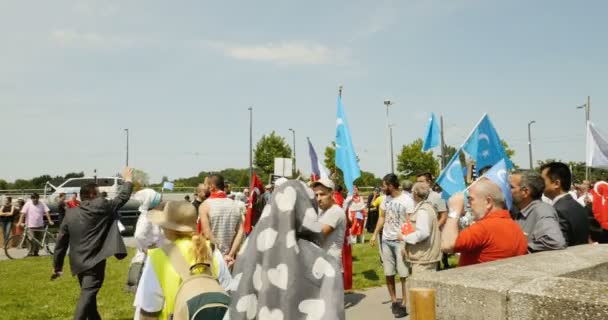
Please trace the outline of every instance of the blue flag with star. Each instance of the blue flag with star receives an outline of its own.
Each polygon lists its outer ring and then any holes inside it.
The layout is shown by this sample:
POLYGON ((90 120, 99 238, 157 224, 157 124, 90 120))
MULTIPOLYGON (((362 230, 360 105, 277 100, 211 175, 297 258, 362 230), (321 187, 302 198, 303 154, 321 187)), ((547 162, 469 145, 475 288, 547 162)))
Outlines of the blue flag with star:
POLYGON ((488 171, 484 174, 484 178, 485 177, 493 182, 499 186, 505 196, 506 208, 510 210, 512 206, 512 197, 510 184, 507 177, 507 168, 505 159, 502 159, 488 171))
POLYGON ((447 200, 454 194, 461 191, 465 190, 466 186, 465 182, 463 169, 460 160, 460 149, 454 155, 448 164, 441 173, 437 180, 437 184, 440 185, 443 191, 442 193, 442 197, 447 200))
POLYGON ((431 117, 429 119, 428 125, 423 145, 422 150, 424 152, 428 150, 438 146, 440 143, 440 130, 438 122, 436 117, 434 113, 431 113, 431 117))
POLYGON ((337 101, 336 139, 335 160, 336 166, 341 169, 344 177, 344 182, 350 194, 353 192, 353 184, 356 179, 360 177, 360 170, 351 137, 350 133, 340 95, 337 101))
POLYGON ((500 139, 488 115, 486 113, 480 122, 463 146, 463 148, 475 162, 475 165, 477 173, 486 166, 493 166, 501 160, 505 159, 507 169, 512 168, 512 164, 508 157, 500 139))

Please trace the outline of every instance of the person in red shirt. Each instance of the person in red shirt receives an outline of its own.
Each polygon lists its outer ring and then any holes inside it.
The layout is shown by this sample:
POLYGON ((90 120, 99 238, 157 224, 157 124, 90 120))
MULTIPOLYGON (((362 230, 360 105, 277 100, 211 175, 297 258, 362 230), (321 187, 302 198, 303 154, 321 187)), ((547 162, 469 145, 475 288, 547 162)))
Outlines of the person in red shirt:
POLYGON ((344 198, 342 194, 343 189, 342 186, 339 185, 335 187, 333 196, 335 202, 338 206, 343 207, 345 199, 344 198))
POLYGON ((74 193, 69 201, 66 202, 66 204, 68 207, 69 208, 74 208, 79 206, 80 205, 80 201, 76 198, 78 197, 77 193, 74 193))
POLYGON ((505 197, 498 185, 483 177, 470 187, 467 198, 475 223, 459 233, 458 226, 458 220, 464 213, 464 193, 458 193, 450 198, 448 219, 442 233, 442 251, 449 254, 456 252, 460 252, 459 266, 465 266, 523 255, 527 253, 527 239, 519 225, 512 220, 505 204, 505 197))

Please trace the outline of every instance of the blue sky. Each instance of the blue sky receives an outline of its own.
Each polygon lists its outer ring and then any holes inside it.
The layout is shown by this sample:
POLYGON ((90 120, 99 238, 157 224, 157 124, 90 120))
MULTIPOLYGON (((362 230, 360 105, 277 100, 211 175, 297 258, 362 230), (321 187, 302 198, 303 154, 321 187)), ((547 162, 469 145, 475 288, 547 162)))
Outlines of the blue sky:
POLYGON ((131 130, 131 164, 150 173, 153 182, 165 174, 171 178, 196 175, 199 171, 248 166, 248 106, 254 106, 254 141, 273 130, 291 140, 290 128, 296 129, 298 166, 308 173, 310 166, 305 137, 310 137, 319 153, 334 139, 337 87, 344 85, 343 101, 362 169, 380 175, 387 172, 384 99, 395 100, 391 112, 396 150, 424 134, 427 116, 432 111, 445 116, 446 143, 459 146, 483 113, 488 112, 499 133, 516 150, 515 162, 527 167, 527 121, 533 120, 534 159, 584 160, 584 112, 575 108, 591 96, 591 118, 601 130, 608 133, 608 81, 607 2, 603 1, 478 1, 242 1, 238 2, 186 1, 56 1, 0 1, 0 132, 5 146, 0 167, 0 177, 8 180, 75 171, 91 174, 95 167, 101 175, 119 172, 124 163, 124 127, 131 130))

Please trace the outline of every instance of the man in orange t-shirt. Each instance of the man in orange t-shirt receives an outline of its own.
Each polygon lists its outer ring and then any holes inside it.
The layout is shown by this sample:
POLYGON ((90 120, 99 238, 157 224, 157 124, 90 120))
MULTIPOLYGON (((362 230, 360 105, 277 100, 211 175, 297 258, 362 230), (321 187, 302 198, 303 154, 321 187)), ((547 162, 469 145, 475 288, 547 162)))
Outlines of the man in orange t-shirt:
POLYGON ((509 211, 505 209, 505 197, 500 188, 490 180, 482 178, 469 188, 467 200, 476 223, 458 233, 458 220, 464 212, 464 193, 458 193, 450 198, 448 219, 442 233, 442 250, 446 253, 460 252, 459 266, 464 266, 497 260, 527 254, 527 240, 520 226, 510 218, 509 211))

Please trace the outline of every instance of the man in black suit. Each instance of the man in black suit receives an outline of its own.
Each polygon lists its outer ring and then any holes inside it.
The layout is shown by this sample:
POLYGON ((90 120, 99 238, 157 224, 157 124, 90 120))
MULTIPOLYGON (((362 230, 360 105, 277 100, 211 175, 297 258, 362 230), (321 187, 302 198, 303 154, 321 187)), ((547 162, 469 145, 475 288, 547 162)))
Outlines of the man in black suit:
POLYGON ((545 182, 545 188, 544 193, 551 201, 558 214, 560 227, 568 246, 571 246, 589 243, 589 223, 586 210, 568 193, 571 185, 571 173, 569 168, 566 164, 559 162, 553 162, 541 166, 541 172, 545 182))
POLYGON ((62 274, 64 260, 68 247, 70 248, 70 265, 73 276, 77 274, 81 289, 80 297, 74 315, 74 319, 81 320, 87 319, 92 320, 101 319, 97 309, 96 296, 104 281, 106 261, 108 257, 114 256, 118 259, 123 259, 128 255, 117 225, 117 212, 129 199, 132 192, 132 169, 127 167, 124 171, 123 178, 125 182, 119 194, 112 201, 99 196, 98 186, 94 183, 83 186, 80 191, 81 203, 79 207, 69 209, 61 226, 54 255, 54 272, 52 279, 56 278, 62 274))

